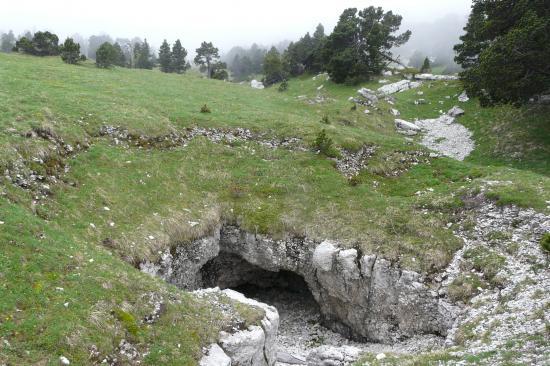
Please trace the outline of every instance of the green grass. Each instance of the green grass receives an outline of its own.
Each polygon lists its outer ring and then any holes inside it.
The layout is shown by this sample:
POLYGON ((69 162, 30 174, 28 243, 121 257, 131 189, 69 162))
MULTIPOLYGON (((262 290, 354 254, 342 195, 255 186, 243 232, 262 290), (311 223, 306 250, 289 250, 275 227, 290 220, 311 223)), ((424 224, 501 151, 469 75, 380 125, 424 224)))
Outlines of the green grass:
MULTIPOLYGON (((461 244, 445 226, 462 207, 461 196, 487 185, 485 181, 501 181, 486 188, 489 195, 502 204, 513 203, 548 211, 546 201, 550 199, 548 140, 536 131, 547 131, 537 110, 510 111, 505 107, 482 111, 474 100, 464 105, 463 123, 473 130, 477 148, 465 162, 427 158, 416 165, 407 160, 410 153, 427 151, 395 132, 389 104, 383 101, 368 115, 347 100, 359 87, 336 85, 322 77, 305 76, 288 81, 288 91, 278 93, 277 86, 259 91, 248 86, 203 79, 198 74, 168 75, 155 71, 121 69, 101 70, 88 63, 81 66, 64 65, 58 58, 43 58, 0 53, 0 171, 22 165, 41 174, 61 173, 62 179, 50 187, 51 194, 37 200, 34 193, 17 187, 0 177, 0 292, 0 364, 57 364, 59 355, 65 355, 75 364, 89 364, 89 349, 94 344, 104 356, 113 352, 123 338, 130 341, 141 351, 149 351, 144 364, 195 364, 203 347, 230 322, 206 303, 139 272, 134 266, 142 260, 158 258, 159 252, 210 233, 221 222, 233 222, 250 231, 270 234, 276 238, 292 235, 306 235, 316 240, 335 239, 368 253, 376 253, 413 270, 432 274, 444 267, 461 244), (187 146, 168 149, 125 147, 97 134, 102 125, 120 126, 137 135, 162 136, 171 132, 183 132, 186 127, 247 128, 270 137, 299 137, 308 147, 323 128, 335 146, 355 150, 366 144, 376 146, 376 153, 352 185, 334 167, 333 160, 313 152, 271 149, 253 142, 215 143, 196 137, 187 146), (36 128, 49 129, 73 146, 89 146, 71 157, 52 150, 50 141, 25 135, 36 128), (499 157, 492 128, 515 132, 507 138, 517 146, 537 146, 523 149, 521 158, 499 157), (168 307, 153 326, 140 322, 153 309, 144 298, 153 292, 161 295, 168 307), (329 101, 320 105, 306 102, 320 94, 329 101), (525 122, 522 126, 504 127, 518 118, 525 122), (206 103, 212 113, 200 113, 206 103)), ((397 94, 396 106, 404 118, 433 117, 457 104, 454 95, 462 91, 457 83, 425 83, 423 97, 433 104, 414 105, 418 89, 397 94)), ((252 324, 261 314, 241 307, 234 309, 252 324)), ((361 86, 378 88, 376 81, 361 86)))

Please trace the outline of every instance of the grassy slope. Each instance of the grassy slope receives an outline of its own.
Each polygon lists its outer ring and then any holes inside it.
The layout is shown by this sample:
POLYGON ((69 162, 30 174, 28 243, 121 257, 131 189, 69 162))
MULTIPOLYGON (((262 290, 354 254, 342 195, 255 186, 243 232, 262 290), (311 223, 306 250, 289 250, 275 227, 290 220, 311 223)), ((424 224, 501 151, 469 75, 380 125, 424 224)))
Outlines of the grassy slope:
MULTIPOLYGON (((46 142, 20 136, 34 127, 49 127, 71 144, 89 139, 91 147, 68 161, 67 181, 76 182, 76 187, 61 183, 52 187, 53 195, 35 205, 30 194, 5 182, 0 184, 0 253, 0 336, 12 346, 0 345, 0 362, 29 363, 55 363, 59 353, 85 364, 89 345, 95 344, 107 355, 128 332, 124 324, 110 313, 120 306, 139 319, 151 309, 139 297, 154 291, 172 299, 167 312, 156 325, 141 328, 134 343, 153 350, 146 360, 148 364, 193 363, 201 345, 213 337, 224 323, 204 321, 209 311, 185 294, 139 273, 119 258, 132 262, 157 256, 159 250, 204 234, 221 219, 236 221, 249 230, 280 236, 289 233, 322 239, 335 238, 401 262, 403 266, 428 272, 444 266, 459 245, 445 226, 460 205, 459 194, 478 188, 486 180, 511 180, 511 184, 491 186, 491 195, 501 200, 545 210, 550 191, 548 141, 528 135, 543 128, 542 110, 522 119, 530 123, 509 137, 515 145, 528 146, 535 141, 537 150, 525 148, 522 160, 496 157, 495 139, 486 132, 497 126, 509 126, 518 118, 507 108, 480 110, 474 101, 466 104, 463 122, 474 131, 479 148, 464 164, 443 158, 415 166, 399 177, 386 177, 382 172, 403 167, 397 151, 422 149, 395 133, 386 103, 368 116, 360 109, 351 112, 347 99, 356 89, 306 77, 289 81, 289 91, 279 94, 275 88, 260 91, 241 85, 205 80, 195 75, 165 75, 155 72, 122 69, 99 70, 90 65, 66 66, 57 58, 39 58, 0 54, 0 166, 44 152, 46 142), (356 148, 365 143, 377 145, 377 151, 368 167, 359 177, 361 184, 353 187, 333 167, 331 161, 313 153, 272 150, 249 142, 232 146, 195 138, 187 147, 170 150, 123 148, 96 136, 101 125, 121 125, 134 132, 157 136, 191 126, 212 127, 243 127, 274 136, 298 136, 309 142, 324 127, 339 146, 356 148), (320 93, 335 100, 329 103, 310 105, 295 98, 300 95, 315 96, 319 85, 326 85, 320 93), (210 106, 211 114, 198 113, 204 102, 210 106), (110 250, 101 246, 102 240, 111 239, 110 250), (324 114, 329 117, 330 125, 319 123, 324 114), (504 115, 502 125, 492 119, 504 115), (434 188, 419 197, 415 192, 434 188), (36 338, 37 329, 45 335, 36 338), (191 228, 190 221, 201 223, 191 228)), ((448 110, 456 99, 444 99, 461 91, 457 84, 434 83, 423 87, 424 97, 435 104, 415 106, 416 90, 397 95, 397 107, 406 118, 437 116, 439 109, 448 110)))

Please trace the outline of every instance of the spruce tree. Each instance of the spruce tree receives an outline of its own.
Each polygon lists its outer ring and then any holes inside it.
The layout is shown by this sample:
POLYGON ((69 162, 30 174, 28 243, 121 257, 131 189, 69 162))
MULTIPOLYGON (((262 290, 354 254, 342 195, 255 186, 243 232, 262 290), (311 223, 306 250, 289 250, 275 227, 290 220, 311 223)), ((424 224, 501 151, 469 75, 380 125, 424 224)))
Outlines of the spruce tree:
POLYGON ((127 65, 127 63, 126 58, 122 49, 119 43, 117 42, 115 42, 113 46, 117 55, 114 64, 121 67, 126 67, 127 65))
POLYGON ((272 47, 265 57, 264 62, 264 84, 269 85, 279 82, 285 79, 285 75, 282 61, 281 56, 278 50, 274 47, 272 47))
POLYGON ((158 57, 158 61, 160 66, 160 70, 163 72, 168 73, 172 71, 172 53, 170 49, 170 47, 166 39, 165 39, 160 47, 158 57))
POLYGON ((150 47, 146 39, 142 42, 144 43, 140 45, 140 47, 135 49, 136 57, 136 68, 145 69, 152 69, 153 67, 153 63, 151 57, 150 47))
POLYGON ((429 58, 427 56, 424 60, 423 64, 420 70, 420 73, 426 73, 431 71, 431 67, 429 58))
POLYGON ((182 45, 179 39, 177 39, 172 48, 172 64, 171 68, 173 72, 180 74, 184 73, 188 68, 188 63, 186 62, 187 52, 185 48, 182 45))

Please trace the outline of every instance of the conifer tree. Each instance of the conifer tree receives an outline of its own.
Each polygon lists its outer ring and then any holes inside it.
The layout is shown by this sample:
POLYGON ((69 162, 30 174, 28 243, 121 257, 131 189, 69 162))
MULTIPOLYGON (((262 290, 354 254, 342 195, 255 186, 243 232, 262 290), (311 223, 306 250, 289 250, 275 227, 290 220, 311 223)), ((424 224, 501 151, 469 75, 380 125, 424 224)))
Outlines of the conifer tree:
POLYGON ((420 73, 426 73, 431 71, 431 67, 429 58, 427 56, 424 60, 423 64, 420 70, 420 73))
POLYGON ((122 49, 119 43, 117 42, 115 42, 113 46, 117 55, 114 64, 121 67, 126 67, 127 65, 127 63, 126 58, 122 49))
POLYGON ((172 71, 172 53, 170 49, 170 47, 168 43, 165 39, 160 47, 158 57, 159 64, 160 66, 160 70, 163 72, 168 73, 172 71))
POLYGON ((2 34, 2 36, 0 42, 0 50, 3 52, 11 52, 15 45, 15 37, 13 31, 10 30, 7 34, 2 34))
POLYGON ((71 64, 77 64, 80 60, 80 45, 74 42, 73 38, 67 38, 60 48, 61 55, 61 59, 66 63, 71 64))
POLYGON ((135 50, 136 56, 136 68, 145 69, 152 69, 153 67, 153 63, 151 57, 150 47, 146 39, 145 39, 143 43, 138 48, 137 46, 135 50))
POLYGON ((184 73, 190 66, 186 61, 187 53, 186 49, 182 45, 179 39, 177 39, 172 48, 172 63, 171 68, 173 72, 180 74, 184 73))
POLYGON ((206 71, 207 77, 211 79, 212 73, 212 65, 218 62, 220 58, 218 48, 214 47, 211 42, 202 42, 201 47, 196 50, 197 55, 194 60, 195 64, 200 66, 201 71, 206 71))

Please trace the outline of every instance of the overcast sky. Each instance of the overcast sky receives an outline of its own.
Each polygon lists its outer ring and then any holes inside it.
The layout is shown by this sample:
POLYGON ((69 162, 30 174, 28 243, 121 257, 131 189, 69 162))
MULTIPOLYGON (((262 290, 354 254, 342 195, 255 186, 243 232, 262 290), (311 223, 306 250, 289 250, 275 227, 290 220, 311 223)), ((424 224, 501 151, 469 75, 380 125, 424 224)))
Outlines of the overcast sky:
POLYGON ((183 0, 170 1, 166 0, 141 1, 111 0, 77 1, 73 0, 1 0, 0 5, 0 30, 6 31, 12 28, 17 35, 27 29, 34 31, 46 29, 55 32, 62 38, 77 32, 85 36, 106 33, 114 37, 145 37, 157 47, 165 37, 172 43, 178 37, 187 49, 193 50, 204 40, 211 41, 226 52, 231 46, 239 45, 247 46, 254 42, 269 45, 286 39, 294 40, 308 31, 312 31, 319 22, 324 23, 327 33, 333 28, 343 10, 349 7, 363 8, 371 5, 380 6, 403 16, 406 23, 427 22, 451 14, 466 16, 469 12, 471 0, 328 0, 212 0, 191 2, 183 0))

